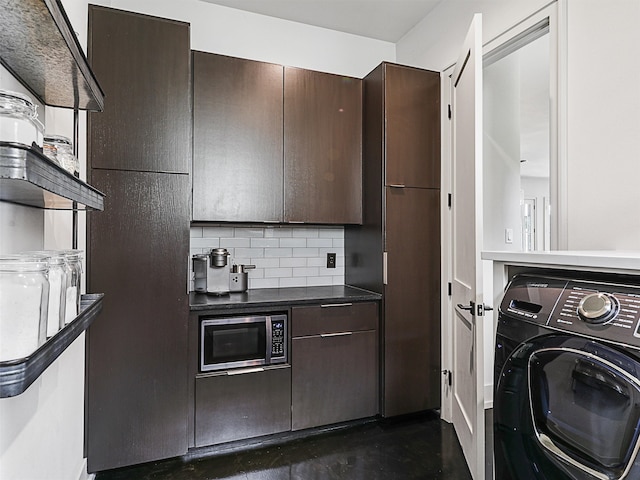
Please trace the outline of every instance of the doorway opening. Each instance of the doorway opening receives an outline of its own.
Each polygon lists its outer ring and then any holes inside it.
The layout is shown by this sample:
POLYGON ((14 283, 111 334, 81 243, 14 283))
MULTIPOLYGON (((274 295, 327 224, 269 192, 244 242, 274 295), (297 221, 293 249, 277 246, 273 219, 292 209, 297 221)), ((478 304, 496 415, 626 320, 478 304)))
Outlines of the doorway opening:
POLYGON ((483 63, 484 89, 483 93, 484 111, 483 115, 484 129, 483 173, 484 193, 483 205, 484 213, 484 249, 522 251, 549 250, 551 246, 551 209, 555 203, 551 195, 551 150, 550 139, 551 117, 550 92, 550 46, 549 23, 548 18, 522 33, 506 44, 485 55, 483 63))

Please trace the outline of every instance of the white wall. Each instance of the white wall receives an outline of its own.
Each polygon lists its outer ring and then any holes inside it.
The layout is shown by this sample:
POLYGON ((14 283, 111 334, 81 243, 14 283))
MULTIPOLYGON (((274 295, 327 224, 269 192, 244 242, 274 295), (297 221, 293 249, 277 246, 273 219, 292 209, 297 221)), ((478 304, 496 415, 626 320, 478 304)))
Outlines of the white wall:
POLYGON ((554 3, 554 0, 482 0, 472 1, 448 0, 442 2, 398 42, 396 48, 397 62, 438 71, 443 71, 455 63, 461 46, 472 19, 474 13, 483 13, 483 44, 487 43, 548 4, 554 3))
POLYGON ((274 18, 195 0, 99 0, 94 3, 121 9, 189 22, 191 26, 191 48, 197 50, 350 76, 363 77, 384 60, 395 61, 395 44, 274 18))
MULTIPOLYGON (((42 210, 0 202, 0 254, 9 254, 27 250, 39 250, 43 248, 44 214, 42 210)), ((0 64, 0 88, 23 93, 33 97, 4 67, 0 64)), ((41 120, 44 116, 42 106, 38 104, 38 115, 41 120)))
POLYGON ((522 249, 520 158, 520 56, 510 55, 489 66, 484 68, 483 119, 484 124, 483 129, 483 241, 485 250, 508 250, 517 251, 522 249), (506 243, 505 232, 506 228, 512 230, 512 243, 506 243))
MULTIPOLYGON (((84 333, 23 393, 16 397, 0 399, 0 479, 54 480, 73 480, 87 478, 86 467, 83 454, 84 432, 84 333)), ((16 206, 0 202, 0 254, 30 250, 71 248, 71 213, 48 211, 32 208, 16 206)), ((38 107, 39 117, 45 124, 45 132, 73 137, 73 119, 71 110, 38 107)), ((64 7, 83 45, 86 37, 87 0, 63 0, 64 7)), ((4 68, 0 67, 0 88, 27 92, 4 68)), ((85 169, 85 128, 82 119, 79 146, 83 178, 85 169)), ((84 249, 84 215, 80 214, 79 247, 84 249)))
POLYGON ((640 215, 637 210, 640 203, 640 66, 637 60, 637 49, 640 44, 640 0, 568 0, 568 249, 599 249, 640 250, 640 215))

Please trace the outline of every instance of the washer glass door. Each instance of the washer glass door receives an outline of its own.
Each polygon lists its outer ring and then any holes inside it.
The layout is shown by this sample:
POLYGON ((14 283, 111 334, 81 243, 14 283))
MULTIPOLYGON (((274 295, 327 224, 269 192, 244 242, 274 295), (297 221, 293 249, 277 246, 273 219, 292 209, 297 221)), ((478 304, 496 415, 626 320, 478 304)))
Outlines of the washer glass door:
POLYGON ((543 447, 562 461, 575 467, 595 478, 621 478, 626 476, 637 453, 638 443, 638 427, 640 423, 640 383, 637 376, 637 363, 628 356, 592 341, 574 340, 561 345, 538 349, 529 356, 528 377, 531 413, 536 437, 543 447))

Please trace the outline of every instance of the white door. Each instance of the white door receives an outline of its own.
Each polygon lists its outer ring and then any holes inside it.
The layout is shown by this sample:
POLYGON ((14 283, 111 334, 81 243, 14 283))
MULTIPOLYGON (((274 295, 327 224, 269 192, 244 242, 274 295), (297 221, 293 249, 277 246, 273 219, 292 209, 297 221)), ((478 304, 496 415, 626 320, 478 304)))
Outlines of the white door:
POLYGON ((484 464, 485 460, 483 323, 482 268, 480 256, 482 244, 482 67, 481 14, 475 14, 452 76, 452 229, 452 302, 453 306, 452 323, 453 346, 452 359, 452 416, 454 426, 468 465, 474 480, 481 480, 485 478, 484 464))

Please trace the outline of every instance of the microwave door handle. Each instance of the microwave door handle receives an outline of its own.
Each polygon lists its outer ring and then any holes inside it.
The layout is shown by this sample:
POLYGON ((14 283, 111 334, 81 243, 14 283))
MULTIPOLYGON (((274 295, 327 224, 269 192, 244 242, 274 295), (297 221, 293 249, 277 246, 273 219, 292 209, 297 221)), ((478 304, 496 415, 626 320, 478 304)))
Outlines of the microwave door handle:
POLYGON ((266 316, 265 321, 266 348, 265 357, 265 364, 269 365, 271 362, 272 344, 273 340, 272 331, 272 320, 271 316, 266 316))

